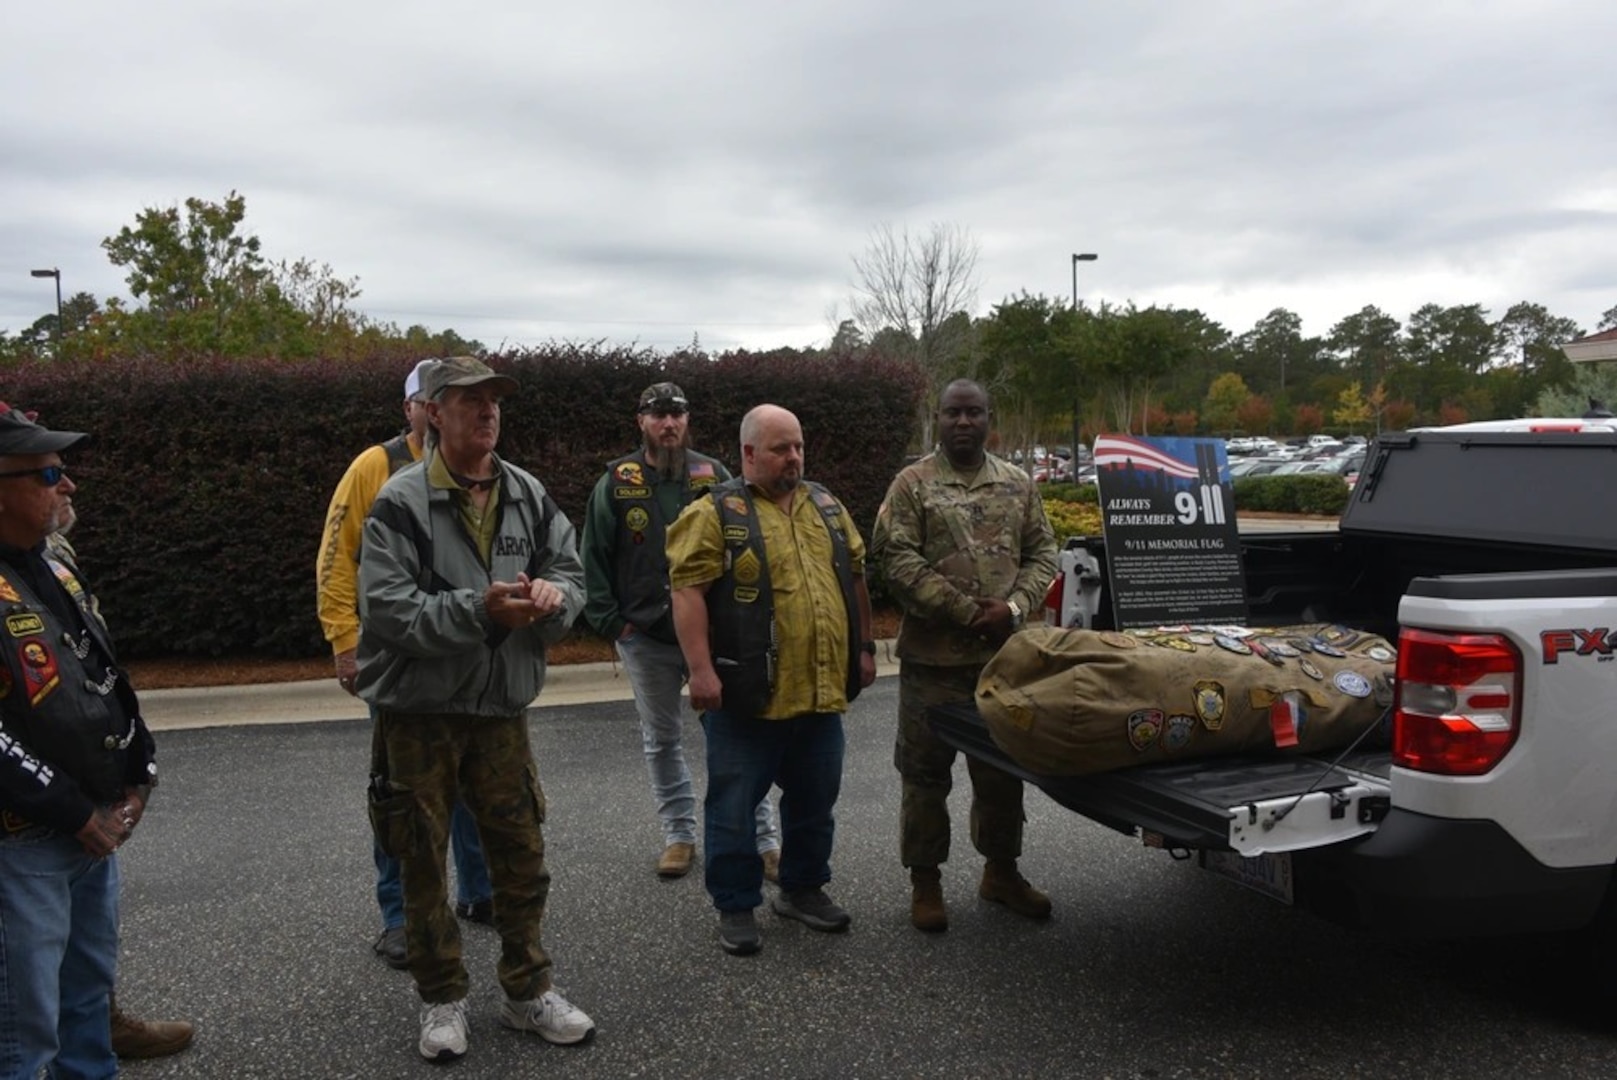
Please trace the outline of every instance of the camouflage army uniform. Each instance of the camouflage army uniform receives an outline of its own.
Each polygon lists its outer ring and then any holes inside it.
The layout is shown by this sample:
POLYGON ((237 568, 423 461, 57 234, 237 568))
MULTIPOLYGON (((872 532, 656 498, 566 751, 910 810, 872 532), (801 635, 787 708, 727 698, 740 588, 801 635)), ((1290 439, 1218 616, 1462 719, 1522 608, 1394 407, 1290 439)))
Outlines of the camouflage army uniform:
MULTIPOLYGON (((951 836, 947 807, 955 750, 935 737, 923 718, 928 705, 971 699, 982 667, 998 649, 966 629, 977 612, 976 597, 1014 600, 1024 613, 1039 610, 1056 569, 1056 544, 1035 485, 1025 472, 990 454, 974 477, 958 473, 942 453, 934 453, 903 469, 893 481, 879 511, 872 542, 874 560, 904 612, 897 647, 901 663, 899 721, 894 763, 902 777, 901 854, 905 867, 940 866, 947 858, 951 836)), ((1022 781, 968 757, 973 790, 971 834, 974 847, 989 860, 1014 860, 1020 856, 1023 818, 1022 781)))

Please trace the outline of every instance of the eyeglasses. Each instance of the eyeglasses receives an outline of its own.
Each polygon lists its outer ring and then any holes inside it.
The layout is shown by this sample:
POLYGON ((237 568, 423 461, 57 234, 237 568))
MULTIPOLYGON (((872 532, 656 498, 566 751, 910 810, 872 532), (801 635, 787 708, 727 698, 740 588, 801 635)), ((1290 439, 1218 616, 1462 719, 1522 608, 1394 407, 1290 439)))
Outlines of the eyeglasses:
POLYGON ((64 466, 57 464, 34 469, 0 472, 0 479, 30 476, 37 476, 43 486, 53 487, 60 483, 65 475, 65 470, 64 466))

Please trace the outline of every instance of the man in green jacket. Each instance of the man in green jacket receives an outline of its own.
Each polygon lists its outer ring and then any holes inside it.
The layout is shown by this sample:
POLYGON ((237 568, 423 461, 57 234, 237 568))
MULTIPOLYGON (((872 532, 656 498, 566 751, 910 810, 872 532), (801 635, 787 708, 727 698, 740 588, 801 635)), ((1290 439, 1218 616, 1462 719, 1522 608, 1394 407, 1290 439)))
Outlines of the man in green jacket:
MULTIPOLYGON (((665 544, 666 529, 689 503, 732 476, 721 462, 689 448, 689 403, 682 389, 670 381, 648 386, 640 396, 637 417, 642 447, 610 463, 590 494, 584 529, 583 558, 588 601, 583 616, 595 631, 614 644, 632 686, 641 727, 643 750, 665 843, 656 868, 660 877, 677 878, 689 873, 695 851, 696 821, 693 787, 682 744, 684 718, 680 694, 687 672, 673 626, 665 544)), ((755 814, 756 837, 766 880, 778 881, 780 837, 768 797, 760 802, 755 814)))
POLYGON ((564 635, 583 606, 582 576, 573 528, 535 477, 497 456, 502 398, 517 390, 516 382, 469 356, 444 360, 424 377, 430 428, 426 457, 394 474, 378 495, 365 524, 360 566, 360 631, 356 692, 376 709, 380 748, 372 807, 381 845, 400 860, 405 902, 407 957, 422 1005, 418 1051, 430 1061, 454 1059, 467 1051, 466 997, 469 985, 457 923, 448 908, 444 853, 451 807, 459 795, 477 820, 493 884, 493 920, 502 942, 497 972, 507 999, 498 1017, 504 1025, 562 1044, 581 1043, 594 1032, 593 1021, 556 991, 539 934, 550 880, 544 857, 544 798, 529 745, 526 710, 544 685, 546 644, 564 635))

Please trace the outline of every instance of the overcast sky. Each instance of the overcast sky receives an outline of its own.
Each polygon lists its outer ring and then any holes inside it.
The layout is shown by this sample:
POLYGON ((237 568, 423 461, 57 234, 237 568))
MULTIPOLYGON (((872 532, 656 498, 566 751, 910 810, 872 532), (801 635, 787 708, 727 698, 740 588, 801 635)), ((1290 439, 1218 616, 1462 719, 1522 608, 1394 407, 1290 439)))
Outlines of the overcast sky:
POLYGON ((1497 318, 1516 300, 1535 301, 1591 330, 1617 298, 1617 3, 1607 0, 1352 2, 829 0, 794 5, 715 0, 481 0, 473 4, 280 0, 79 0, 7 5, 0 87, 0 329, 19 330, 54 308, 52 285, 27 271, 59 266, 65 294, 124 295, 124 279, 98 245, 144 209, 240 193, 270 259, 309 257, 361 282, 360 310, 379 320, 452 329, 493 347, 595 337, 671 349, 699 337, 708 349, 824 344, 848 305, 854 256, 881 222, 923 233, 933 221, 961 225, 980 243, 978 314, 1021 291, 1070 298, 1072 252, 1099 254, 1079 270, 1083 299, 1198 308, 1237 334, 1277 306, 1299 312, 1310 335, 1371 303, 1403 320, 1421 303, 1482 303, 1497 318))

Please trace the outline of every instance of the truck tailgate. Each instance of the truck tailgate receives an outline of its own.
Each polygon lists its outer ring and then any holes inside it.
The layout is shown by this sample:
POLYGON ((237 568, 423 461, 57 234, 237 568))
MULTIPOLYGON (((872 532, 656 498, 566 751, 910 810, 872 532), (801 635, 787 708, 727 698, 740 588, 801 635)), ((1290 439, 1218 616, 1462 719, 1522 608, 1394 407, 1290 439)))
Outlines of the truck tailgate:
POLYGON ((964 753, 986 761, 1034 785, 1067 808, 1158 847, 1234 852, 1245 857, 1310 849, 1372 833, 1388 808, 1390 796, 1390 758, 1386 752, 1355 751, 1336 764, 1322 757, 1208 758, 1079 776, 1053 776, 1035 773, 1017 764, 996 745, 973 702, 930 708, 928 718, 938 736, 964 753))

